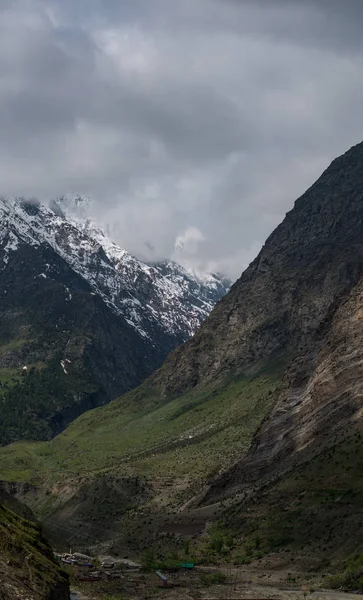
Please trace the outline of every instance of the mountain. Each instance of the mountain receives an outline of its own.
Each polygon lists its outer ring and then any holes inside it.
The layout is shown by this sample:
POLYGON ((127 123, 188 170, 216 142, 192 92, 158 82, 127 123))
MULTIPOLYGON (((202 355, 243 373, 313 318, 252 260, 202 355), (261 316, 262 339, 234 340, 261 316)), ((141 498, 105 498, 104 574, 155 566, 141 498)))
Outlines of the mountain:
POLYGON ((363 314, 363 142, 332 162, 315 184, 300 198, 266 242, 258 256, 218 304, 194 336, 171 353, 160 368, 139 387, 106 406, 82 415, 54 440, 42 445, 15 444, 0 451, 0 468, 4 478, 19 482, 30 479, 38 488, 28 500, 40 514, 46 508, 48 528, 71 527, 74 540, 108 544, 112 551, 138 553, 151 545, 159 552, 180 548, 180 536, 196 535, 191 547, 204 562, 223 559, 245 563, 270 557, 286 571, 291 568, 290 560, 313 572, 337 568, 341 561, 353 556, 348 570, 356 586, 360 567, 354 556, 363 554, 362 530, 363 448, 362 380, 363 314), (103 506, 93 521, 94 506, 103 506))
POLYGON ((217 275, 210 275, 201 280, 175 263, 165 261, 154 265, 147 265, 116 245, 88 219, 72 218, 64 212, 64 203, 61 198, 48 208, 35 201, 2 199, 0 203, 0 361, 1 407, 0 442, 4 444, 21 438, 48 439, 85 410, 106 403, 138 384, 157 368, 169 352, 193 334, 226 290, 227 280, 217 275))
MULTIPOLYGON (((88 199, 80 196, 64 196, 50 203, 54 212, 61 220, 60 224, 51 215, 52 238, 55 234, 58 245, 57 251, 64 251, 73 268, 93 285, 96 292, 101 293, 114 311, 119 312, 135 327, 142 336, 154 339, 160 336, 165 336, 163 343, 172 348, 187 340, 196 331, 215 305, 225 294, 232 283, 221 274, 209 274, 199 277, 194 272, 189 272, 175 262, 165 260, 151 264, 147 264, 137 259, 109 239, 88 217, 88 199), (106 256, 100 268, 94 257, 100 247, 106 256), (67 227, 66 240, 64 231, 67 227), (171 342, 166 341, 171 337, 171 342), (59 226, 61 230, 57 233, 59 226)), ((42 222, 46 221, 43 206, 42 222)))
POLYGON ((307 346, 325 319, 331 316, 341 300, 358 282, 362 274, 362 193, 363 175, 361 171, 363 146, 359 145, 340 158, 335 160, 314 185, 295 203, 294 207, 267 240, 258 256, 233 286, 230 292, 218 306, 195 337, 173 354, 158 378, 166 393, 179 392, 232 372, 247 373, 259 363, 283 353, 289 358, 298 350, 307 346), (176 375, 174 368, 177 363, 179 368, 176 375))

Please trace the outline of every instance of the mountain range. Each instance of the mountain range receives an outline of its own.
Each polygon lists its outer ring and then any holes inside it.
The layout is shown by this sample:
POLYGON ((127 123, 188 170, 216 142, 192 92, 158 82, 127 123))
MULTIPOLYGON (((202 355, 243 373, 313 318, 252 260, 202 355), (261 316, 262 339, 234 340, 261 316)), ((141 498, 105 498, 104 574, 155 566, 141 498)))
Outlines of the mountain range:
POLYGON ((0 464, 5 490, 29 503, 52 538, 138 556, 152 545, 155 553, 180 552, 186 537, 190 542, 189 551, 202 562, 224 561, 238 565, 253 562, 287 569, 300 568, 309 573, 333 574, 345 589, 359 589, 361 573, 356 562, 363 553, 363 443, 363 370, 363 142, 332 162, 319 179, 295 203, 254 260, 193 336, 168 355, 162 366, 140 385, 112 402, 82 415, 53 440, 36 444, 16 443, 0 450, 0 464), (354 566, 340 577, 340 572, 351 558, 354 566))
POLYGON ((86 207, 82 197, 61 197, 52 202, 50 209, 36 201, 0 198, 0 404, 2 417, 0 425, 0 443, 6 444, 17 439, 49 439, 85 410, 106 403, 140 383, 160 365, 169 352, 192 335, 230 285, 226 278, 212 274, 200 278, 170 260, 149 265, 139 260, 110 240, 86 215, 86 207))

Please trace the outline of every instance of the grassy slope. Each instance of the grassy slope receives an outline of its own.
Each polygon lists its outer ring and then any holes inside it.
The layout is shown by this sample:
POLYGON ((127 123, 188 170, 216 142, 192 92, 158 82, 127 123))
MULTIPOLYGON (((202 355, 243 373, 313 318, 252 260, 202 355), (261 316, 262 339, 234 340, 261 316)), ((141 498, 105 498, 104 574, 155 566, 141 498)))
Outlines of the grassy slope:
MULTIPOLYGON (((311 572, 328 569, 330 572, 339 571, 346 560, 363 553, 363 425, 357 423, 351 430, 346 438, 331 448, 324 450, 322 454, 282 476, 279 481, 262 490, 258 490, 252 502, 244 502, 230 506, 223 520, 222 529, 228 530, 232 528, 240 537, 244 541, 233 550, 231 558, 239 562, 249 561, 271 553, 282 553, 281 558, 287 553, 286 561, 306 561, 311 572)), ((363 581, 359 589, 363 589, 363 581)))
MULTIPOLYGON (((0 392, 20 382, 23 374, 23 366, 4 367, 0 367, 0 392)), ((0 362, 7 359, 9 353, 13 353, 21 350, 28 341, 25 337, 16 337, 9 341, 3 341, 0 335, 0 362)))
POLYGON ((187 476, 193 479, 203 478, 230 462, 248 448, 253 434, 273 402, 280 375, 279 372, 261 372, 255 376, 228 380, 212 387, 196 390, 166 402, 148 382, 111 404, 84 414, 55 439, 49 442, 35 443, 22 442, 0 449, 0 470, 2 479, 39 481, 44 479, 56 481, 70 475, 82 475, 109 470, 126 474, 148 474, 152 476, 187 476))
MULTIPOLYGON (((69 368, 69 376, 65 377, 60 361, 64 356, 64 349, 71 338, 67 330, 59 330, 57 323, 47 322, 48 314, 40 323, 35 315, 32 329, 26 322, 30 315, 19 309, 15 315, 3 314, 0 326, 0 409, 2 418, 0 425, 0 444, 4 445, 18 439, 50 439, 52 435, 50 420, 62 407, 76 404, 82 392, 88 392, 91 386, 81 367, 76 363, 69 368), (23 366, 27 366, 27 372, 23 371, 23 366)), ((78 331, 74 331, 72 342, 74 346, 78 331)))
POLYGON ((0 554, 0 591, 5 592, 5 598, 26 597, 45 597, 54 586, 60 585, 65 595, 59 597, 66 597, 67 579, 53 559, 52 553, 50 548, 43 538, 37 525, 19 516, 4 505, 0 503, 0 537, 1 541, 0 554))
MULTIPOLYGON (((165 478, 192 483, 215 473, 216 469, 230 463, 248 448, 253 434, 276 397, 281 372, 277 368, 274 372, 262 371, 255 376, 231 379, 213 387, 197 390, 166 402, 148 382, 113 403, 85 414, 53 441, 41 443, 19 443, 0 449, 0 470, 2 479, 49 483, 64 482, 70 477, 105 474, 150 476, 153 481, 165 478)), ((254 502, 231 503, 221 525, 221 530, 234 532, 239 540, 223 558, 229 561, 249 561, 275 552, 298 557, 318 569, 325 566, 332 572, 348 557, 363 551, 363 434, 357 423, 347 437, 317 457, 299 466, 275 483, 259 491, 254 502)), ((48 496, 49 506, 40 506, 40 513, 51 514, 55 496, 48 496)))
MULTIPOLYGON (((45 362, 27 362, 21 365, 10 367, 0 367, 0 391, 11 387, 24 381, 23 376, 24 378, 23 366, 27 367, 28 373, 33 367, 36 369, 41 369, 45 366, 45 362)), ((15 338, 12 340, 5 343, 0 343, 0 361, 5 359, 5 362, 11 352, 16 352, 23 349, 25 345, 32 341, 25 338, 15 338)))
MULTIPOLYGON (((15 439, 21 434, 29 439, 46 439, 52 436, 48 421, 51 414, 56 412, 63 406, 75 404, 75 399, 80 398, 83 392, 92 393, 95 389, 83 371, 71 369, 66 377, 60 365, 61 354, 55 356, 45 365, 40 365, 41 368, 32 368, 25 377, 12 375, 11 385, 0 393, 0 404, 2 416, 2 421, 0 427, 0 439, 2 443, 9 443, 15 439)), ((9 372, 2 375, 9 378, 9 372)))

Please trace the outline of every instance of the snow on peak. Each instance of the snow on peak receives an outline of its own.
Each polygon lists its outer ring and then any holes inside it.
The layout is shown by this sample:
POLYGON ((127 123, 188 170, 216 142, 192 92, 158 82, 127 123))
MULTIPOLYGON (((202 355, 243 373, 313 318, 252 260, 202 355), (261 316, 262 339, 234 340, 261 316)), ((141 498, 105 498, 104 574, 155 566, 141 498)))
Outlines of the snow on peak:
POLYGON ((90 217, 91 212, 92 202, 89 197, 77 194, 66 194, 58 198, 52 200, 49 207, 56 212, 59 210, 65 217, 82 221, 90 217))
POLYGON ((4 252, 3 269, 7 265, 10 252, 15 251, 20 243, 33 245, 48 244, 80 275, 89 283, 93 291, 115 312, 123 317, 144 338, 154 339, 161 334, 172 336, 182 342, 194 333, 219 299, 227 292, 228 284, 216 275, 211 275, 203 280, 173 261, 163 261, 150 265, 133 256, 110 239, 89 217, 89 199, 81 196, 62 196, 47 208, 36 201, 0 198, 0 250, 4 252))

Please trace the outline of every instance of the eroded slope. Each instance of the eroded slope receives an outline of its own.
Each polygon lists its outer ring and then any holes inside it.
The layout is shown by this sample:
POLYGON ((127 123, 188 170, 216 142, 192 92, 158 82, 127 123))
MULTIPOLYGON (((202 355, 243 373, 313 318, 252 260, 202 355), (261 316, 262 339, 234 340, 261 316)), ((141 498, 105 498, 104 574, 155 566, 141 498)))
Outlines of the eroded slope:
POLYGON ((55 561, 50 547, 42 535, 39 526, 30 520, 22 517, 7 506, 12 501, 1 491, 0 517, 0 600, 70 600, 68 577, 59 568, 55 561))

